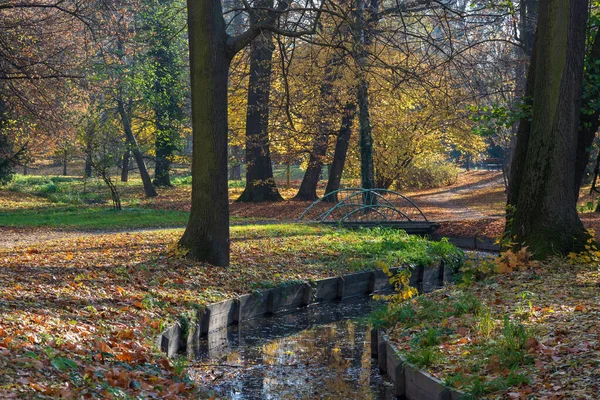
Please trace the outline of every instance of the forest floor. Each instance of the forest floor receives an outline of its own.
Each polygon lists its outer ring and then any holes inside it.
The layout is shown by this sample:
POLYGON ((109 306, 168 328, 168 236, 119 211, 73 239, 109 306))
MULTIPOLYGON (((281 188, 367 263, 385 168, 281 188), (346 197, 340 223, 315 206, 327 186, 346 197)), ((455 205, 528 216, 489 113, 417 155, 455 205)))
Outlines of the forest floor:
MULTIPOLYGON (((175 244, 182 233, 182 228, 105 233, 101 232, 74 233, 44 231, 37 241, 22 241, 0 249, 0 394, 0 398, 73 397, 128 398, 135 395, 144 398, 175 398, 179 396, 198 396, 184 374, 185 360, 167 362, 152 344, 159 333, 181 315, 189 315, 205 305, 257 290, 300 281, 313 280, 374 268, 382 263, 418 263, 429 243, 422 239, 397 232, 390 233, 345 231, 326 227, 294 224, 264 225, 246 224, 232 227, 232 260, 228 269, 185 260, 175 244)), ((37 236, 37 231, 30 231, 30 236, 37 236)))
POLYGON ((474 265, 472 271, 484 275, 475 280, 466 280, 461 284, 448 286, 439 291, 424 295, 402 305, 390 335, 400 352, 411 362, 449 385, 469 394, 467 398, 560 400, 565 399, 597 399, 600 392, 600 333, 597 322, 600 311, 598 292, 600 278, 597 253, 589 260, 553 260, 544 264, 528 261, 523 257, 499 274, 483 273, 484 268, 474 265))
MULTIPOLYGON (((341 231, 318 226, 291 224, 312 203, 288 201, 256 205, 232 202, 232 266, 226 269, 183 260, 174 245, 182 233, 190 207, 190 184, 178 183, 172 188, 160 189, 158 198, 144 199, 138 180, 120 185, 125 211, 119 213, 109 210, 104 188, 97 182, 85 182, 78 178, 20 177, 11 187, 0 189, 0 359, 0 398, 115 397, 136 396, 162 398, 197 397, 184 373, 185 361, 168 362, 153 347, 152 340, 169 322, 192 309, 239 294, 288 282, 334 276, 371 267, 390 256, 381 234, 341 231)), ((461 174, 457 183, 445 188, 405 192, 425 211, 430 220, 442 221, 441 234, 497 237, 503 228, 504 186, 499 172, 475 171, 461 174)), ((582 213, 582 218, 589 228, 600 224, 597 213, 582 213)), ((230 185, 230 198, 235 199, 243 190, 235 183, 230 185)), ((280 190, 285 199, 293 197, 298 181, 291 188, 280 190)))

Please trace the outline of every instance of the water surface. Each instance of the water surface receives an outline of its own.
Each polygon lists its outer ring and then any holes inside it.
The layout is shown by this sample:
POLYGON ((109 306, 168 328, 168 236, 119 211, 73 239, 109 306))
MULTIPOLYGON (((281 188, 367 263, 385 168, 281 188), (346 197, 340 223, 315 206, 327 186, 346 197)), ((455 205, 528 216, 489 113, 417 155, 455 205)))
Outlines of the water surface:
POLYGON ((371 358, 370 347, 370 329, 366 318, 376 305, 364 297, 333 303, 318 304, 287 314, 255 319, 236 326, 213 333, 198 346, 196 363, 189 373, 204 389, 209 397, 239 399, 390 399, 386 394, 391 389, 384 382, 371 358))

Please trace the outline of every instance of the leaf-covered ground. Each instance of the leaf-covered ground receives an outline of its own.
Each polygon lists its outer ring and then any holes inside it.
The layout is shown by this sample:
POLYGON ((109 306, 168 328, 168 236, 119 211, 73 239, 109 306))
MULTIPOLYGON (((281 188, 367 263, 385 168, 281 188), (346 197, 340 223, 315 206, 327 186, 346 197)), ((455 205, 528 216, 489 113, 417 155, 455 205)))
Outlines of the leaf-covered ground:
MULTIPOLYGON (((189 207, 190 185, 181 184, 161 191, 158 198, 145 200, 136 181, 123 186, 125 207, 139 211, 122 214, 107 225, 130 232, 102 232, 112 214, 106 208, 100 187, 74 179, 48 181, 34 177, 11 190, 0 190, 0 218, 16 223, 0 225, 0 398, 117 397, 135 396, 161 398, 196 397, 193 387, 184 378, 181 364, 166 362, 155 350, 151 341, 167 323, 203 304, 289 281, 315 279, 351 272, 398 258, 396 242, 380 232, 371 233, 339 231, 313 226, 290 225, 249 225, 232 227, 232 266, 226 270, 167 256, 183 230, 179 229, 138 230, 142 227, 183 225, 189 207), (75 213, 73 203, 83 210, 75 213)), ((561 266, 497 276, 472 288, 479 301, 493 310, 496 329, 503 326, 505 313, 531 329, 536 341, 529 343, 533 364, 525 364, 521 372, 532 379, 503 394, 511 397, 528 396, 538 398, 597 398, 600 364, 596 359, 598 303, 599 274, 594 268, 561 266)), ((410 192, 432 220, 443 220, 441 234, 465 236, 499 236, 503 227, 503 191, 499 172, 462 173, 458 183, 448 188, 410 192)), ((482 370, 474 371, 454 361, 476 343, 474 333, 475 313, 463 312, 460 318, 447 318, 445 329, 455 329, 446 352, 451 361, 446 368, 433 367, 434 374, 450 376, 458 387, 467 383, 461 375, 473 374, 490 381, 507 372, 488 359, 482 370)), ((293 220, 311 203, 290 201, 258 205, 231 203, 231 215, 251 223, 255 220, 293 220)), ((600 213, 583 213, 584 224, 600 233, 600 213)), ((432 295, 440 303, 461 295, 450 290, 432 295)), ((295 188, 281 191, 286 199, 295 195, 295 188)), ((235 199, 242 189, 231 187, 231 200, 235 199)), ((425 255, 421 249, 409 255, 417 259, 425 255)))
POLYGON ((472 394, 474 398, 517 399, 597 399, 600 392, 600 330, 598 323, 600 312, 600 269, 596 266, 574 266, 564 261, 556 261, 527 270, 498 275, 466 287, 451 286, 413 301, 398 314, 400 322, 392 332, 393 340, 409 359, 448 384, 472 394))
POLYGON ((228 268, 218 268, 168 255, 177 252, 173 246, 182 233, 181 229, 153 230, 125 233, 88 233, 0 248, 0 398, 23 397, 103 397, 136 396, 160 398, 195 395, 192 386, 180 375, 181 369, 166 362, 155 350, 152 341, 169 322, 206 304, 254 290, 292 281, 325 278, 376 266, 378 262, 427 262, 429 244, 421 239, 390 231, 346 231, 314 226, 284 224, 232 226, 232 265, 228 268))

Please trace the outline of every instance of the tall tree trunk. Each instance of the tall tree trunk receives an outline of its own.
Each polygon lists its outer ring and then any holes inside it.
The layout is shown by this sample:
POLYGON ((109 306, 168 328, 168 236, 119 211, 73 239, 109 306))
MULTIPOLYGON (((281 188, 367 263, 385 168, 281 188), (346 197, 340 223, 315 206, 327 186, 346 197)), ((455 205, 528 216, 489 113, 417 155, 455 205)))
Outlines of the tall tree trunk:
POLYGON ((90 157, 90 155, 86 154, 84 172, 84 178, 90 178, 92 174, 92 167, 90 157))
POLYGON ((192 105, 193 148, 192 163, 192 204, 189 222, 179 244, 188 249, 191 258, 220 266, 227 266, 229 262, 229 214, 227 172, 227 138, 228 134, 227 103, 228 76, 231 59, 226 47, 226 33, 220 0, 188 0, 188 16, 192 105))
POLYGON ((359 83, 358 94, 359 118, 360 131, 359 141, 361 160, 361 185, 363 189, 371 189, 375 187, 374 180, 373 146, 372 132, 372 128, 370 120, 370 115, 368 93, 368 83, 364 79, 359 83))
POLYGON ((68 162, 66 152, 63 157, 62 163, 63 165, 63 176, 67 176, 67 166, 68 162))
MULTIPOLYGON (((367 27, 365 15, 365 0, 356 0, 356 17, 354 35, 354 55, 357 65, 357 101, 359 109, 359 143, 361 159, 361 185, 363 189, 371 189, 375 187, 374 176, 373 149, 372 128, 370 118, 369 100, 368 96, 367 65, 367 47, 370 42, 369 33, 375 27, 367 27)), ((371 8, 377 7, 378 1, 371 0, 371 8)), ((365 198, 365 203, 370 203, 374 200, 370 198, 365 198)))
MULTIPOLYGON (((511 226, 514 215, 514 210, 517 204, 521 186, 521 179, 524 173, 525 163, 529 144, 529 140, 531 128, 531 121, 528 115, 519 121, 517 133, 517 139, 511 160, 511 164, 509 176, 509 184, 507 190, 507 212, 506 225, 507 229, 504 235, 509 236, 511 241, 513 235, 511 226)), ((536 77, 536 65, 537 51, 535 46, 534 46, 528 72, 525 90, 525 97, 526 105, 531 107, 534 94, 534 85, 536 77)))
POLYGON ((139 149, 137 142, 132 130, 130 117, 125 108, 124 102, 120 96, 117 100, 118 111, 121 118, 126 139, 130 147, 139 170, 143 185, 146 197, 154 197, 158 195, 152 183, 141 152, 139 149))
POLYGON ((238 162, 237 164, 231 166, 230 169, 230 180, 238 181, 241 180, 242 176, 241 175, 241 166, 238 162))
MULTIPOLYGON (((270 151, 268 128, 269 118, 269 103, 272 69, 272 58, 274 50, 274 45, 272 41, 272 33, 264 31, 261 35, 255 38, 251 45, 250 62, 250 70, 246 126, 246 186, 244 191, 236 201, 243 202, 279 201, 283 200, 278 190, 274 179, 270 151)), ((256 4, 259 7, 273 8, 273 0, 262 0, 256 4)), ((256 13, 260 19, 261 12, 257 11, 256 13)))
MULTIPOLYGON (((346 104, 337 137, 333 160, 329 170, 329 176, 327 186, 325 191, 325 195, 339 190, 344 167, 345 163, 354 120, 356 115, 356 103, 351 101, 346 104)), ((337 195, 334 199, 332 195, 328 199, 333 202, 337 202, 337 195)))
POLYGON ((340 62, 339 56, 335 56, 328 62, 328 66, 325 68, 324 81, 320 88, 320 108, 323 116, 317 126, 317 132, 314 139, 311 153, 310 153, 308 165, 298 192, 293 200, 306 200, 313 201, 317 199, 317 186, 320 179, 323 167, 323 161, 327 153, 329 141, 329 137, 333 129, 332 126, 331 117, 335 112, 333 93, 333 83, 336 79, 338 75, 334 69, 340 62))
POLYGON ((231 156, 229 157, 230 165, 229 179, 237 181, 242 180, 241 169, 241 161, 244 156, 243 149, 239 146, 231 146, 231 156))
MULTIPOLYGON (((238 10, 244 9, 243 2, 240 0, 223 0, 223 8, 226 14, 227 33, 231 35, 240 35, 243 31, 243 25, 246 18, 245 14, 238 10)), ((234 145, 229 148, 231 148, 229 162, 229 179, 237 181, 242 180, 241 167, 244 160, 245 153, 243 147, 239 145, 234 145)))
POLYGON ((526 245, 536 258, 542 259, 554 254, 565 254, 583 249, 588 237, 576 211, 575 178, 574 166, 576 159, 580 108, 581 100, 587 12, 587 0, 541 0, 540 5, 538 29, 527 89, 533 93, 531 124, 522 121, 512 166, 509 196, 509 204, 514 207, 507 225, 508 232, 514 237, 518 247, 526 245))
POLYGON ((121 171, 121 182, 127 182, 128 180, 130 164, 130 151, 128 148, 124 153, 122 158, 121 171))
MULTIPOLYGON (((169 187, 172 186, 170 179, 171 158, 173 154, 174 147, 173 140, 173 136, 170 130, 164 130, 158 127, 158 132, 155 141, 156 158, 155 165, 155 171, 153 183, 157 186, 169 187)), ((159 124, 157 120, 157 125, 159 124)))
POLYGON ((521 0, 520 5, 519 36, 520 45, 516 49, 519 60, 517 64, 515 72, 516 88, 518 94, 518 100, 520 100, 526 88, 527 78, 527 67, 530 63, 530 59, 532 55, 535 37, 535 30, 537 23, 538 10, 539 0, 521 0))
MULTIPOLYGON (((519 59, 515 69, 515 90, 517 94, 516 99, 512 102, 519 105, 526 94, 528 65, 530 65, 532 55, 538 16, 539 0, 520 0, 520 6, 519 29, 519 39, 521 46, 517 46, 515 50, 519 59)), ((512 134, 504 156, 502 172, 507 190, 506 177, 510 175, 510 171, 512 163, 512 158, 516 148, 519 124, 515 123, 512 128, 512 134)))
POLYGON ((292 200, 301 201, 313 201, 317 199, 317 186, 320 179, 323 163, 323 159, 326 155, 328 144, 328 132, 320 130, 317 134, 313 143, 313 147, 309 157, 308 165, 304 175, 298 192, 292 200))

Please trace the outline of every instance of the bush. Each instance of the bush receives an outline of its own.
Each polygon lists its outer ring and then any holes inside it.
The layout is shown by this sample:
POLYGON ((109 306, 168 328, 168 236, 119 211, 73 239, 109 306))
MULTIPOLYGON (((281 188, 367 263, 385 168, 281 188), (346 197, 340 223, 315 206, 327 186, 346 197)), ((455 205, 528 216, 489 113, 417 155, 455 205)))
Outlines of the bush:
POLYGON ((52 193, 56 193, 60 191, 60 189, 58 185, 57 186, 54 182, 50 182, 40 186, 36 194, 40 196, 44 196, 52 193))
POLYGON ((434 161, 429 160, 419 164, 412 164, 406 168, 401 177, 395 181, 394 185, 396 190, 415 189, 426 189, 447 186, 457 182, 459 172, 459 168, 454 164, 446 162, 434 161))
POLYGON ((191 185, 192 181, 192 176, 190 175, 185 175, 183 176, 172 177, 171 182, 173 185, 179 186, 177 185, 191 185))

